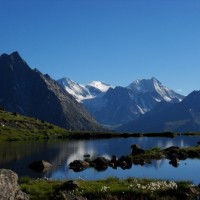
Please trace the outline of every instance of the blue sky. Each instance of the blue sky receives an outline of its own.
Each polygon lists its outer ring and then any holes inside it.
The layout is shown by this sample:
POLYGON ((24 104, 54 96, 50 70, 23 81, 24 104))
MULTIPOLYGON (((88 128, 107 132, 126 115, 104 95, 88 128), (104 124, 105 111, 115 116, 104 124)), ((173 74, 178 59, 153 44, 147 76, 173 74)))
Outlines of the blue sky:
POLYGON ((9 54, 14 51, 18 51, 27 62, 31 68, 38 68, 42 73, 47 73, 56 80, 63 77, 68 77, 79 83, 88 83, 94 80, 98 80, 115 85, 126 86, 136 79, 148 78, 155 77, 165 85, 183 94, 187 94, 194 90, 200 90, 200 0, 27 0, 2 0, 0 3, 0 17, 1 21, 0 42, 0 54, 5 53, 9 54))

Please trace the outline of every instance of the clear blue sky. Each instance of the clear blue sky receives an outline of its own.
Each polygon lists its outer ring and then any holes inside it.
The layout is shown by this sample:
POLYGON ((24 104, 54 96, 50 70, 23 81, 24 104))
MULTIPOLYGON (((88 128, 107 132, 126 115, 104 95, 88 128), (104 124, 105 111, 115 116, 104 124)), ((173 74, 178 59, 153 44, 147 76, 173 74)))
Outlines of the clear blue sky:
POLYGON ((155 77, 165 85, 176 91, 180 89, 182 94, 187 94, 194 90, 200 90, 200 0, 0 0, 0 54, 5 53, 9 54, 14 51, 18 51, 32 68, 38 68, 42 73, 47 73, 56 80, 63 77, 68 77, 79 83, 87 83, 93 80, 98 80, 115 85, 126 86, 133 81, 138 79, 155 77))

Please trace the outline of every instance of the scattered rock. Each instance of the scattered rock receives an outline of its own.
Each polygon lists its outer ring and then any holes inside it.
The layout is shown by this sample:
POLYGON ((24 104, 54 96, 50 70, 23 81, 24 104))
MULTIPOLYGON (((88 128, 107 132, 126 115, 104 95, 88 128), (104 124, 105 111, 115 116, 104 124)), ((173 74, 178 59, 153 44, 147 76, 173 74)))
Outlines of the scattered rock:
POLYGON ((177 152, 177 150, 181 149, 177 146, 172 146, 170 147, 169 147, 163 150, 166 151, 171 151, 172 152, 173 151, 177 152))
POLYGON ((65 190, 73 190, 78 187, 79 187, 78 182, 71 180, 68 181, 63 183, 60 189, 65 190))
POLYGON ((110 161, 109 166, 113 168, 113 169, 117 169, 118 164, 117 163, 117 157, 114 155, 113 155, 110 161))
POLYGON ((129 169, 132 167, 133 161, 132 163, 132 158, 129 156, 121 156, 117 161, 117 165, 123 169, 129 169))
POLYGON ((12 171, 10 170, 4 169, 0 169, 0 199, 3 200, 29 200, 29 198, 27 194, 21 191, 19 186, 18 183, 18 175, 12 171))
POLYGON ((168 163, 175 167, 178 167, 179 163, 180 165, 180 160, 178 158, 174 158, 168 163))
POLYGON ((131 146, 132 150, 132 154, 133 156, 136 155, 145 153, 145 152, 142 148, 141 149, 139 145, 135 144, 134 144, 131 146))
POLYGON ((169 147, 163 150, 163 151, 167 158, 171 160, 178 157, 179 151, 180 148, 177 146, 173 146, 169 147))
POLYGON ((105 159, 107 158, 101 157, 96 158, 94 161, 93 160, 96 169, 99 171, 103 171, 107 169, 109 165, 109 160, 105 159))
POLYGON ((84 170, 90 166, 90 164, 88 162, 80 160, 75 160, 69 164, 70 169, 72 169, 76 172, 79 172, 84 170))
POLYGON ((140 149, 140 146, 136 144, 134 144, 130 147, 133 149, 140 149))
POLYGON ((36 171, 40 172, 45 171, 52 167, 52 166, 49 162, 42 160, 38 161, 36 161, 32 162, 29 166, 29 168, 35 171, 36 171))

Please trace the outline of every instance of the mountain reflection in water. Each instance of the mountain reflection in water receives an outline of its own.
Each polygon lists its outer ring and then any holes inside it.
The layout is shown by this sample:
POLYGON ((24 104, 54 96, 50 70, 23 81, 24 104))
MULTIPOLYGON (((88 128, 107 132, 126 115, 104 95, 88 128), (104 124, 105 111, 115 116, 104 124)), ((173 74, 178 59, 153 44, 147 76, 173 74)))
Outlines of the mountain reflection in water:
POLYGON ((200 168, 200 160, 196 159, 189 159, 181 161, 180 165, 176 168, 170 165, 169 164, 169 160, 165 159, 157 160, 153 160, 151 164, 145 164, 144 166, 134 165, 131 169, 125 170, 118 168, 117 170, 110 168, 102 172, 98 172, 94 169, 91 168, 78 173, 74 172, 68 168, 69 163, 77 159, 84 160, 84 155, 88 155, 92 158, 100 156, 104 156, 109 158, 115 155, 119 157, 123 155, 127 155, 131 153, 131 144, 139 144, 144 149, 149 149, 155 147, 166 148, 170 146, 188 147, 196 145, 200 138, 199 136, 178 136, 174 138, 152 137, 128 138, 111 139, 91 140, 44 141, 46 142, 33 141, 19 142, 0 142, 0 168, 6 168, 11 169, 18 173, 21 176, 30 176, 34 178, 39 178, 46 177, 54 179, 80 179, 78 178, 87 179, 100 179, 112 176, 122 178, 134 177, 151 178, 163 178, 173 180, 192 180, 195 184, 199 184, 200 180, 199 174, 197 170, 200 168), (45 160, 51 163, 54 166, 50 170, 40 173, 35 172, 29 169, 28 165, 32 162, 37 160, 45 160))

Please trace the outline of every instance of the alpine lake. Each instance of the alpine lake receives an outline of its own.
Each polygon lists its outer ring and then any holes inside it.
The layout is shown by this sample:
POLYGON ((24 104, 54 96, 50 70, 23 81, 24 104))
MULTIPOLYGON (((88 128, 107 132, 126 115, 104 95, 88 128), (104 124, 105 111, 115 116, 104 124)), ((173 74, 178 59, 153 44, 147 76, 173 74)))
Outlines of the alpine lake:
POLYGON ((0 168, 4 168, 13 170, 20 176, 28 176, 34 178, 46 178, 56 180, 71 179, 76 180, 80 179, 89 180, 95 180, 104 179, 110 177, 117 177, 121 179, 132 178, 147 178, 171 180, 177 181, 178 180, 191 181, 197 186, 200 182, 200 175, 199 171, 200 167, 200 159, 191 159, 181 160, 179 165, 175 167, 169 164, 169 160, 165 158, 157 160, 152 160, 152 162, 144 165, 134 165, 129 169, 125 169, 120 168, 114 169, 110 167, 103 171, 98 171, 93 168, 89 168, 80 172, 75 172, 68 167, 70 163, 75 160, 84 160, 84 155, 90 155, 90 158, 95 158, 101 156, 106 158, 110 158, 114 155, 118 157, 131 154, 131 145, 136 144, 145 150, 157 147, 163 149, 172 146, 177 146, 181 148, 185 147, 196 146, 200 140, 200 136, 185 136, 181 135, 173 138, 165 137, 139 137, 121 138, 103 139, 81 140, 54 140, 44 141, 2 142, 0 144, 0 168), (40 172, 36 172, 28 168, 30 163, 39 160, 44 160, 49 162, 54 166, 46 171, 40 172))

